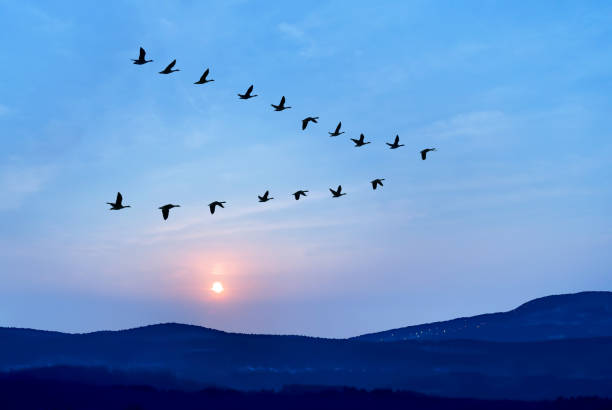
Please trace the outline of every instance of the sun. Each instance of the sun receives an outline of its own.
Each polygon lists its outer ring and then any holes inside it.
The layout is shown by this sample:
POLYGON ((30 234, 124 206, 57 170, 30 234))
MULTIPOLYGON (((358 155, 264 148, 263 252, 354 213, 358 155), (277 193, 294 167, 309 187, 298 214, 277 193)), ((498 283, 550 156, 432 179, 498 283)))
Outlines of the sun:
POLYGON ((217 281, 212 284, 211 289, 214 292, 218 294, 222 293, 224 290, 223 284, 221 282, 217 281))

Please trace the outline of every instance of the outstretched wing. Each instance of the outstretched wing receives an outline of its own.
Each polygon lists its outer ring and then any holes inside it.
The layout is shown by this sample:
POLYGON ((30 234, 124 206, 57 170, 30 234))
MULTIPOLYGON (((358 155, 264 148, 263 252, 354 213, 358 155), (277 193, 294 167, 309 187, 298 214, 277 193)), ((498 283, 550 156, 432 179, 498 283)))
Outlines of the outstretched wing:
POLYGON ((361 134, 360 135, 360 139, 359 137, 360 142, 363 142, 365 137, 363 133, 361 134))
POLYGON ((335 133, 338 133, 341 127, 341 122, 339 122, 335 130, 335 133))
POLYGON ((116 205, 120 207, 122 204, 122 196, 120 192, 117 193, 116 201, 116 205))
POLYGON ((427 150, 423 150, 419 153, 421 153, 421 157, 423 161, 424 160, 426 159, 427 150))
POLYGON ((168 65, 164 71, 168 70, 168 71, 172 69, 175 65, 176 63, 176 59, 174 60, 168 65))
POLYGON ((300 194, 299 190, 298 192, 295 192, 294 195, 295 199, 298 200, 299 200, 300 194))
POLYGON ((163 208, 162 211, 162 215, 164 220, 168 220, 167 219, 169 215, 169 208, 163 208))
POLYGON ((282 106, 285 104, 285 96, 282 96, 281 100, 279 105, 282 106))
POLYGON ((336 194, 338 193, 331 188, 329 188, 330 192, 334 195, 338 195, 336 194))
POLYGON ((360 140, 352 138, 351 139, 355 144, 359 144, 360 140))
POLYGON ((342 191, 342 189, 341 185, 339 185, 337 191, 339 195, 342 191))
POLYGON ((372 180, 374 181, 371 181, 372 186, 374 190, 376 189, 377 185, 377 180, 372 180))
POLYGON ((394 142, 394 143, 396 146, 399 142, 399 135, 396 135, 394 142))
POLYGON ((140 46, 139 59, 139 60, 143 60, 145 59, 146 51, 141 47, 140 46))
POLYGON ((308 124, 309 119, 307 118, 302 120, 302 130, 305 130, 308 124))
POLYGON ((250 95, 253 90, 253 85, 249 85, 251 86, 247 89, 246 95, 250 95))
POLYGON ((215 213, 215 208, 216 204, 215 203, 211 203, 210 205, 209 203, 210 213, 213 214, 215 213))

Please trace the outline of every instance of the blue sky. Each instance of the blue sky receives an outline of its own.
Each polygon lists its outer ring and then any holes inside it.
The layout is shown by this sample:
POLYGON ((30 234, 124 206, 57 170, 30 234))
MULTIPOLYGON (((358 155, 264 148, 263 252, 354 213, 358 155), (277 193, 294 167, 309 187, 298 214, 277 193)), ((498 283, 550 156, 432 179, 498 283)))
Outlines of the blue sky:
POLYGON ((612 6, 601 2, 385 2, 264 3, 243 1, 211 2, 33 2, 0 0, 0 66, 0 131, 0 217, 0 325, 74 331, 123 328, 166 321, 186 322, 233 331, 302 334, 341 337, 394 327, 512 308, 529 299, 550 294, 612 288, 612 184, 610 114, 612 107, 612 6), (106 209, 118 190, 133 207, 116 213, 106 209), (142 66, 130 64, 142 45, 155 62, 142 66), (181 204, 164 223, 157 207, 170 202, 181 204), (363 132, 373 143, 357 150, 348 139, 363 132), (200 87, 192 84, 208 66, 215 81, 200 87), (227 208, 211 216, 206 205, 213 200, 227 200, 227 208), (259 97, 246 102, 236 99, 252 82, 259 97), (270 108, 283 94, 293 109, 278 113, 270 108), (384 144, 398 133, 406 146, 392 152, 384 144), (180 72, 167 76, 156 74, 175 58, 180 72), (348 196, 331 200, 328 188, 342 184, 348 196), (301 132, 301 118, 319 115, 320 122, 301 132), (222 281, 227 290, 219 297, 208 290, 214 280, 222 281), (424 162, 419 159, 419 150, 432 146, 440 149, 424 162), (289 195, 298 189, 309 189, 310 197, 297 202, 289 195), (256 196, 269 189, 276 200, 260 205, 256 196), (327 136, 340 120, 346 133, 336 139, 327 136), (371 191, 369 180, 386 177, 384 189, 371 191))

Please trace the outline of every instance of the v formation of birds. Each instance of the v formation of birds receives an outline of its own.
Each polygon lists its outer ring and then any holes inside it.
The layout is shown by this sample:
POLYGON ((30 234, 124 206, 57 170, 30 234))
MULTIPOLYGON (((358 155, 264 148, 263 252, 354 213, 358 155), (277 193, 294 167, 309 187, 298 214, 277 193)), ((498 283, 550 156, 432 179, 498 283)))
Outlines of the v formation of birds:
MULTIPOLYGON (((123 196, 118 192, 115 202, 106 202, 111 206, 110 210, 119 210, 130 207, 130 205, 123 205, 123 196)), ((143 65, 154 61, 146 59, 146 51, 140 46, 138 59, 132 59, 134 65, 143 65)), ((162 70, 158 73, 166 75, 181 71, 175 68, 176 58, 162 70)), ((208 67, 197 82, 193 83, 199 85, 215 81, 214 79, 208 77, 210 73, 208 67)), ((168 218, 170 209, 181 206, 176 204, 167 204, 160 207, 164 221, 168 218)), ((250 85, 244 94, 238 94, 239 99, 246 100, 257 97, 257 94, 252 94, 254 86, 250 85)), ((292 107, 286 105, 286 97, 282 96, 278 105, 271 104, 275 111, 283 111, 292 107)), ((305 130, 311 122, 317 125, 319 117, 308 116, 302 120, 302 130, 305 130)), ((372 142, 366 141, 363 133, 357 138, 351 138, 356 147, 362 147, 372 142)), ((217 207, 224 208, 225 201, 214 201, 209 204, 210 213, 214 215, 217 207)), ((342 186, 338 185, 337 189, 329 188, 333 198, 338 198, 347 194, 342 191, 342 186)), ((405 145, 399 143, 400 139, 398 134, 392 143, 386 142, 390 149, 396 149, 405 145)), ((333 138, 345 133, 341 129, 342 124, 340 121, 333 132, 327 132, 333 138)), ((377 178, 370 181, 373 190, 383 186, 384 178, 377 178)), ((308 190, 299 190, 292 194, 296 200, 307 196, 308 190)), ((268 190, 262 195, 258 197, 260 202, 267 202, 273 199, 268 190)), ((421 159, 426 160, 428 152, 436 151, 436 148, 426 148, 420 151, 421 159)))

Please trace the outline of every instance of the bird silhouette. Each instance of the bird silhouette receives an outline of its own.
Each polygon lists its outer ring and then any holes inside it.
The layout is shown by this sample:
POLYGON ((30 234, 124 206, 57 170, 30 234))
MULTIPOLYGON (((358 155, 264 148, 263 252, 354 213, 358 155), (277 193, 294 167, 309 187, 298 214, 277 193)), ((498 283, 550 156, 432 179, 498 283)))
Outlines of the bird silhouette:
POLYGON ((286 106, 284 105, 286 100, 285 101, 285 96, 282 96, 279 105, 277 105, 271 104, 272 107, 274 107, 275 111, 282 111, 286 109, 293 108, 290 106, 286 106))
POLYGON ((364 139, 365 138, 363 133, 361 134, 359 139, 355 139, 351 138, 351 140, 355 143, 355 147, 360 147, 364 145, 371 143, 369 142, 365 142, 364 139))
POLYGON ((245 94, 242 94, 238 93, 239 98, 244 100, 252 98, 258 96, 257 94, 251 95, 251 94, 253 90, 253 85, 250 85, 245 94))
POLYGON ((317 121, 319 117, 308 117, 302 120, 302 130, 305 130, 309 122, 318 123, 317 121))
POLYGON ((207 68, 204 72, 200 78, 200 80, 196 82, 193 83, 196 84, 206 84, 204 83, 215 81, 214 79, 207 79, 207 77, 209 73, 209 68, 207 68))
POLYGON ((168 204, 157 208, 162 210, 162 215, 164 220, 168 220, 166 219, 168 218, 170 209, 177 207, 180 207, 180 205, 168 204))
POLYGON ((137 59, 132 59, 133 63, 134 64, 139 65, 143 65, 147 63, 154 61, 152 60, 145 60, 146 52, 142 47, 140 47, 139 58, 137 59))
POLYGON ((383 178, 381 179, 376 179, 371 181, 371 183, 374 191, 375 190, 377 189, 377 186, 384 186, 382 182, 382 181, 386 180, 383 178))
POLYGON ((269 191, 266 191, 263 196, 259 196, 258 194, 259 202, 266 202, 272 199, 274 199, 273 197, 269 197, 269 191))
POLYGON ((120 210, 124 208, 131 207, 130 205, 125 205, 125 207, 122 203, 122 196, 120 192, 118 192, 117 195, 115 203, 109 202, 106 203, 111 206, 110 210, 120 210))
POLYGON ((338 190, 334 190, 331 188, 329 188, 330 192, 331 192, 333 197, 336 198, 340 197, 344 195, 346 195, 346 193, 342 193, 342 188, 340 184, 337 189, 338 190))
POLYGON ((210 213, 213 214, 215 213, 215 208, 218 206, 222 208, 224 208, 223 204, 227 202, 223 201, 214 201, 209 204, 210 213))
POLYGON ((422 160, 426 160, 426 156, 428 152, 432 151, 436 151, 438 149, 434 148, 428 148, 420 151, 421 156, 422 160))
POLYGON ((295 200, 299 200, 300 198, 300 196, 307 196, 306 193, 310 191, 307 190, 299 190, 292 194, 294 195, 295 200))
POLYGON ((179 69, 173 70, 173 66, 174 67, 176 63, 176 59, 175 59, 163 70, 158 73, 163 74, 170 74, 174 72, 180 71, 179 69))
POLYGON ((330 137, 335 137, 340 135, 344 133, 343 130, 341 133, 340 130, 342 124, 343 123, 339 122, 334 132, 328 132, 330 135, 330 137))
POLYGON ((389 149, 394 149, 398 148, 402 146, 404 146, 404 144, 399 144, 399 135, 396 135, 395 139, 393 143, 385 143, 391 148, 389 149))

